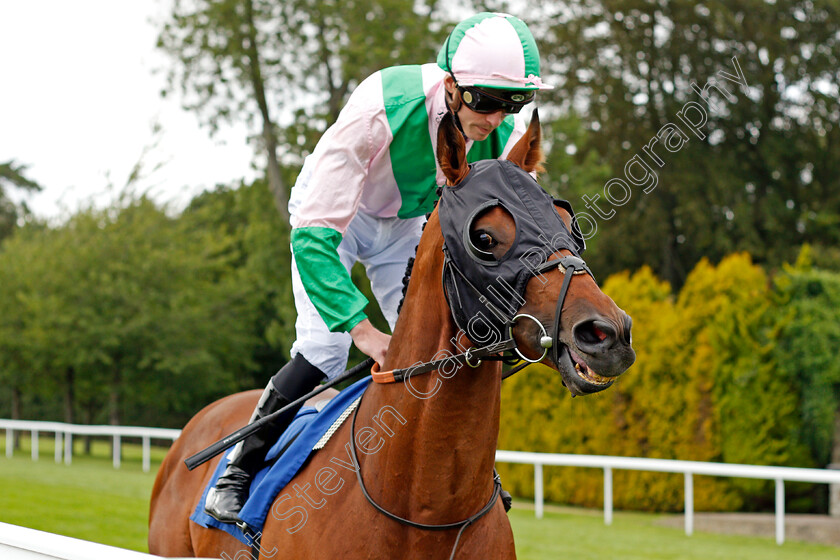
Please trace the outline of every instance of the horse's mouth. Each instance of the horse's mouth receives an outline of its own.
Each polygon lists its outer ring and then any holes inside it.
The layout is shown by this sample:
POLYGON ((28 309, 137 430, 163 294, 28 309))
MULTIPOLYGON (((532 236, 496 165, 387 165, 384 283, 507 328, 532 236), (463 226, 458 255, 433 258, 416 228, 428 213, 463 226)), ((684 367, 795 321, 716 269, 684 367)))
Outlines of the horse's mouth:
POLYGON ((614 379, 599 374, 586 364, 583 359, 570 348, 568 348, 569 353, 575 367, 575 372, 582 378, 588 382, 597 385, 610 385, 614 379))
POLYGON ((560 354, 559 361, 556 365, 562 376, 564 384, 573 395, 580 395, 589 394, 601 391, 612 385, 614 378, 601 375, 596 372, 576 353, 565 344, 563 350, 560 354))

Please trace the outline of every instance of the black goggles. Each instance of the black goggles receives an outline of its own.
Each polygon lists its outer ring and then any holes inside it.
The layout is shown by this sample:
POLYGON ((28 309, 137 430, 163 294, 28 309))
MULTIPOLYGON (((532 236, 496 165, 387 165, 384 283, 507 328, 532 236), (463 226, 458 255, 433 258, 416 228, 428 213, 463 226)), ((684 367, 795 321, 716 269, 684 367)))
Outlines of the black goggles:
POLYGON ((493 113, 501 110, 509 114, 520 112, 523 106, 534 100, 537 91, 519 90, 507 90, 501 89, 490 91, 474 87, 458 85, 462 100, 472 111, 479 113, 493 113))

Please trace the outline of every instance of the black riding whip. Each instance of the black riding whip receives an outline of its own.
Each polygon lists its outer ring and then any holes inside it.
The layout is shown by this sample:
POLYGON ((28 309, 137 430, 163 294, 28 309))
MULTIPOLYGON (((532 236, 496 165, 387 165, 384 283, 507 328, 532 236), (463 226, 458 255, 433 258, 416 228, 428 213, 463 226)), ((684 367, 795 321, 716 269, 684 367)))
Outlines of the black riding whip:
POLYGON ((362 371, 371 367, 374 362, 372 357, 351 368, 341 375, 321 385, 309 393, 290 403, 281 409, 249 424, 235 431, 195 454, 189 457, 184 461, 188 469, 191 470, 211 459, 237 443, 243 440, 277 418, 281 414, 332 387, 357 375, 362 371))

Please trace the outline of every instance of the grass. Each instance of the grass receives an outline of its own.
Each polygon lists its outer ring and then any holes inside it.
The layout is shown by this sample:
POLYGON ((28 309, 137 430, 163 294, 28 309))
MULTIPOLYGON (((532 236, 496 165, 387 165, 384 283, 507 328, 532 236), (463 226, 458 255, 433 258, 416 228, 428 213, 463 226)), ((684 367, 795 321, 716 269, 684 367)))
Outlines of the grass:
POLYGON ((82 441, 75 441, 72 465, 54 463, 53 440, 42 436, 39 440, 39 461, 31 461, 28 438, 23 438, 22 447, 11 459, 5 457, 5 439, 0 437, 0 521, 120 547, 147 552, 147 526, 149 499, 156 470, 167 449, 152 448, 151 472, 142 472, 141 446, 123 442, 121 467, 118 471, 112 466, 110 445, 105 441, 94 441, 91 456, 82 455, 82 441))
MULTIPOLYGON (((116 471, 111 464, 110 447, 106 441, 95 442, 92 456, 81 455, 81 442, 77 442, 72 466, 54 463, 52 441, 42 436, 39 461, 31 462, 27 437, 23 441, 23 449, 10 459, 3 454, 5 443, 0 436, 0 521, 135 550, 146 552, 148 501, 156 470, 166 450, 152 447, 152 472, 142 473, 141 447, 124 442, 122 466, 116 471)), ((548 508, 542 520, 537 520, 526 505, 519 505, 510 512, 519 560, 537 560, 563 558, 578 560, 761 560, 835 560, 840 557, 840 548, 790 541, 781 546, 776 545, 774 539, 697 533, 688 538, 681 530, 655 525, 659 515, 615 511, 612 526, 604 526, 602 512, 568 508, 548 508)))
POLYGON ((689 538, 682 530, 654 525, 660 515, 629 512, 615 512, 612 525, 608 527, 604 525, 603 512, 582 510, 577 508, 556 508, 559 512, 546 512, 542 520, 535 519, 533 511, 514 507, 509 514, 516 541, 517 559, 524 560, 567 558, 577 560, 802 560, 837 560, 840 556, 840 549, 828 546, 790 541, 779 547, 773 538, 766 538, 696 533, 689 538))

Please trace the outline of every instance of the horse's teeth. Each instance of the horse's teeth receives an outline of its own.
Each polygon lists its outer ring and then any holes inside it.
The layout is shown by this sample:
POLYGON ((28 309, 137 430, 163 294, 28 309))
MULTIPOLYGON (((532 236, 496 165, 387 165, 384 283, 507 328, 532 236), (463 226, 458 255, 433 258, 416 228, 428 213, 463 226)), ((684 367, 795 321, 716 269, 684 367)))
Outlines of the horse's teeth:
POLYGON ((579 363, 575 363, 575 368, 579 373, 581 370, 580 365, 579 363))

